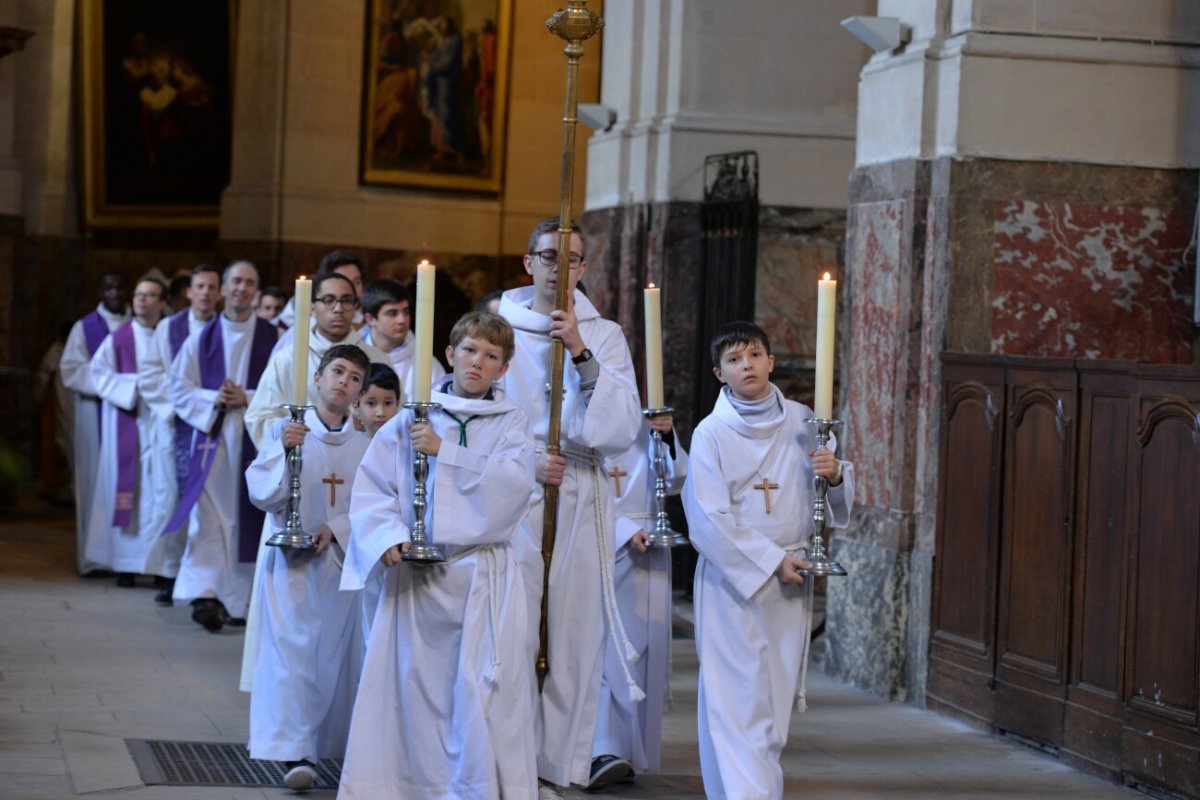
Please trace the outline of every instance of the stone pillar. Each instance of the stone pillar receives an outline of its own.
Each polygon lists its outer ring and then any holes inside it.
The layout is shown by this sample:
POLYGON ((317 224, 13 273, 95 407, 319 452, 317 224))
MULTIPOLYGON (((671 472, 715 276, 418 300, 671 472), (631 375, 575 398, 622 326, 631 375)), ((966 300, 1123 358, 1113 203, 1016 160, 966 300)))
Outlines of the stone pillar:
POLYGON ((851 174, 847 258, 849 335, 839 354, 850 375, 845 401, 846 447, 858 468, 859 490, 855 524, 835 542, 834 554, 851 572, 850 580, 829 583, 829 670, 879 694, 923 704, 935 545, 943 351, 1194 363, 1197 352, 1191 318, 1196 256, 1184 257, 1195 214, 1200 142, 1193 134, 1200 81, 1194 67, 1200 36, 1200 12, 1168 0, 1038 3, 1031 0, 880 0, 878 15, 899 17, 912 27, 912 41, 894 53, 876 54, 861 72, 856 170, 851 174))
POLYGON ((777 359, 776 379, 790 395, 811 403, 811 374, 815 352, 815 296, 819 271, 841 272, 847 173, 851 168, 855 107, 855 78, 867 51, 837 27, 846 14, 864 13, 874 4, 865 0, 835 4, 806 0, 784 3, 755 0, 734 4, 717 0, 606 0, 601 99, 619 115, 613 129, 592 136, 588 151, 587 207, 582 221, 591 246, 584 283, 604 314, 622 323, 641 369, 641 289, 650 281, 664 288, 666 400, 675 407, 677 423, 686 432, 711 409, 689 407, 695 381, 713 380, 704 360, 699 359, 696 322, 702 249, 699 208, 704 196, 704 163, 707 156, 750 149, 758 153, 760 210, 754 320, 768 330, 777 359))

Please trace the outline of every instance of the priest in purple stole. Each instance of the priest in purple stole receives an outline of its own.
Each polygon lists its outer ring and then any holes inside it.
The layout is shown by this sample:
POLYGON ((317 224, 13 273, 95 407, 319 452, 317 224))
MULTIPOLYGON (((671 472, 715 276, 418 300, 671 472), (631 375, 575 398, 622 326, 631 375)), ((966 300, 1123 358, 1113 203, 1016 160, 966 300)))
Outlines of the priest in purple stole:
POLYGON ((225 269, 221 290, 225 303, 224 311, 184 344, 172 365, 171 397, 178 415, 196 430, 187 480, 175 512, 163 531, 170 532, 187 521, 187 544, 174 590, 175 605, 192 604, 192 619, 212 632, 227 624, 245 624, 263 514, 249 504, 244 473, 257 453, 245 432, 244 415, 279 335, 276 327, 254 315, 251 304, 258 287, 258 270, 248 262, 238 260, 225 269))
POLYGON ((137 573, 161 574, 163 561, 177 563, 178 553, 166 553, 158 535, 176 499, 173 463, 170 452, 172 409, 162 386, 162 377, 142 370, 140 360, 155 350, 154 330, 159 321, 164 285, 156 279, 144 278, 137 283, 133 297, 134 319, 115 329, 102 343, 90 363, 91 381, 101 401, 101 442, 92 512, 89 518, 84 554, 88 560, 119 573, 118 585, 132 587, 137 573))
POLYGON ((60 374, 64 384, 75 395, 74 422, 74 481, 77 534, 77 568, 82 575, 104 567, 88 560, 85 555, 85 541, 96 479, 100 445, 100 403, 91 379, 89 365, 92 357, 112 330, 130 320, 128 283, 122 273, 106 272, 99 279, 98 291, 100 302, 96 308, 74 324, 70 331, 60 364, 60 374))
MULTIPOLYGON (((159 375, 165 390, 169 390, 171 364, 188 337, 199 333, 214 316, 220 295, 221 271, 214 266, 201 264, 193 268, 187 292, 188 306, 163 320, 156 329, 155 336, 157 350, 151 357, 143 360, 142 368, 159 375)), ((185 420, 175 414, 172 406, 174 472, 178 495, 183 492, 191 460, 194 430, 185 420)), ((173 564, 163 563, 160 573, 164 579, 155 598, 159 604, 172 605, 174 580, 178 572, 179 562, 177 557, 173 564)), ((186 542, 186 524, 181 524, 178 528, 165 534, 163 547, 165 551, 182 553, 186 542)))

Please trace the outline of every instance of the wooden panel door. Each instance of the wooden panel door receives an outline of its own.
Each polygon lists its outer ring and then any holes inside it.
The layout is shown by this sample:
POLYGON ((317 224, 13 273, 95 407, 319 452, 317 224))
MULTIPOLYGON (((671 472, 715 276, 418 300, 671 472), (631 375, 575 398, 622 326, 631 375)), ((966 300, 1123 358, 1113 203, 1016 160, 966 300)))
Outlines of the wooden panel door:
POLYGON ((1070 683, 1065 707, 1063 757, 1113 779, 1119 778, 1124 658, 1124 619, 1130 543, 1126 518, 1129 489, 1133 379, 1129 362, 1079 362, 1079 443, 1075 503, 1074 567, 1070 683))
POLYGON ((938 517, 929 672, 927 695, 931 705, 990 724, 994 710, 995 600, 1000 488, 1002 469, 1004 410, 1004 367, 993 358, 946 355, 943 359, 944 407, 940 453, 938 517))
POLYGON ((1200 581, 1200 383, 1194 368, 1158 367, 1138 370, 1138 414, 1135 443, 1133 493, 1128 516, 1136 528, 1137 540, 1132 552, 1131 581, 1126 638, 1124 765, 1128 774, 1145 783, 1200 797, 1200 581))
POLYGON ((1007 373, 1007 415, 997 628, 996 727, 1054 746, 1061 744, 1067 679, 1070 603, 1073 476, 1077 378, 1072 361, 1013 359, 1007 373))

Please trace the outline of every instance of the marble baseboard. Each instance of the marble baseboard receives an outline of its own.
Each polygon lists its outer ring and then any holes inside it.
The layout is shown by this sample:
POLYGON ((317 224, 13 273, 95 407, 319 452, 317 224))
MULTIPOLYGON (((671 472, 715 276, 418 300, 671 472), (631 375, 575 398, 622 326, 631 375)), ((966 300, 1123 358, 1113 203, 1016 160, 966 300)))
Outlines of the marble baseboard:
POLYGON ((846 568, 849 576, 827 579, 826 633, 827 639, 823 667, 826 673, 887 699, 904 701, 909 697, 909 675, 913 665, 909 663, 910 615, 915 612, 909 595, 912 572, 912 553, 877 547, 863 540, 835 539, 831 551, 834 558, 846 568))

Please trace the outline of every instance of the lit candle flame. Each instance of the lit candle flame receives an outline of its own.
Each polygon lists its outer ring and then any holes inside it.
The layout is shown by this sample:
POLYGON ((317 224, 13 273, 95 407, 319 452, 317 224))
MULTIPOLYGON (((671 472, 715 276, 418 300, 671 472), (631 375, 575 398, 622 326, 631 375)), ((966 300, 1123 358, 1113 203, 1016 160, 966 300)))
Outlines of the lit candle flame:
POLYGON ((652 282, 651 281, 648 285, 648 288, 652 289, 655 288, 655 284, 652 282))
POLYGON ((831 279, 831 275, 828 271, 824 273, 824 277, 823 280, 828 281, 831 279))

